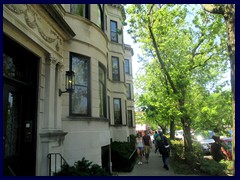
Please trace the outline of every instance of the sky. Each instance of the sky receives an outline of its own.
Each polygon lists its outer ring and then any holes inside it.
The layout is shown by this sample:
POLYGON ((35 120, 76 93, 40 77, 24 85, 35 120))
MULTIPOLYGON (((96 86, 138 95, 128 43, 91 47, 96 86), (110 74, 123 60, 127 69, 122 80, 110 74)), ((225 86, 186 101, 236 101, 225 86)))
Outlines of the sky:
POLYGON ((140 66, 137 61, 138 59, 137 60, 138 55, 141 55, 141 51, 139 45, 140 44, 134 43, 133 44, 133 40, 127 32, 128 26, 128 25, 124 27, 124 43, 130 45, 131 45, 131 48, 132 46, 134 52, 134 56, 132 58, 132 69, 134 79, 136 76, 136 74, 138 70, 140 67, 140 66))

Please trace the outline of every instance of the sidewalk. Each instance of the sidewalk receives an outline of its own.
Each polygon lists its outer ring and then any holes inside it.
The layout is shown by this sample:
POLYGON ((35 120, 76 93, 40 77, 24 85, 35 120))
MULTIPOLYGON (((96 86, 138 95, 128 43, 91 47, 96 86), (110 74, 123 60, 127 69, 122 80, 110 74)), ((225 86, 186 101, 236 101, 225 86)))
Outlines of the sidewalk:
MULTIPOLYGON (((164 169, 163 167, 162 158, 159 153, 160 152, 154 153, 154 148, 152 148, 151 151, 149 158, 149 162, 148 164, 144 163, 145 162, 145 158, 143 161, 143 165, 139 165, 136 163, 132 172, 117 172, 118 176, 178 176, 180 175, 176 175, 171 167, 172 166, 169 166, 169 170, 164 169)), ((171 162, 171 158, 170 156, 170 160, 171 162)))

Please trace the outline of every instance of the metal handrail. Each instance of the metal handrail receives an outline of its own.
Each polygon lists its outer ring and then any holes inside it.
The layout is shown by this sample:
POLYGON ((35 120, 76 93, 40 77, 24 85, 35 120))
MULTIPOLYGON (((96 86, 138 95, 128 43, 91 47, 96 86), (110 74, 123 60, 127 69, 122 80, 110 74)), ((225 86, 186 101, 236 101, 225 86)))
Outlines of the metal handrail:
POLYGON ((135 149, 130 156, 129 159, 131 159, 131 158, 134 154, 136 151, 136 149, 135 149))
POLYGON ((59 165, 62 170, 62 165, 67 164, 68 166, 68 164, 61 154, 59 153, 50 153, 47 155, 48 161, 48 166, 49 176, 52 176, 52 158, 54 158, 55 161, 53 162, 55 163, 54 166, 54 170, 53 172, 56 173, 57 173, 57 157, 61 158, 60 159, 60 165, 59 165))
POLYGON ((8 166, 8 168, 10 172, 13 176, 17 176, 16 175, 11 167, 12 166, 8 166))

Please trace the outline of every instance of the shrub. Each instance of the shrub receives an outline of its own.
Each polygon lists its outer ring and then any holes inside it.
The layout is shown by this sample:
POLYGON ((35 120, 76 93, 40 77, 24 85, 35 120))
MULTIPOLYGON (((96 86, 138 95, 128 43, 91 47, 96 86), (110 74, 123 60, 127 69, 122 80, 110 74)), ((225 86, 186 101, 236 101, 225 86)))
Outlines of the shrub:
POLYGON ((84 158, 82 158, 82 160, 74 163, 74 166, 70 166, 66 164, 63 165, 61 171, 58 172, 54 175, 57 176, 110 176, 110 174, 105 171, 102 167, 97 164, 93 164, 84 158))
POLYGON ((233 176, 234 174, 235 165, 234 167, 234 161, 230 160, 221 160, 220 163, 222 164, 226 164, 224 165, 228 168, 225 169, 225 174, 230 175, 228 176, 233 176))
POLYGON ((229 175, 233 175, 234 168, 234 164, 233 161, 229 161, 223 160, 219 162, 219 163, 211 159, 205 159, 204 156, 201 146, 199 143, 193 143, 193 151, 187 154, 188 158, 191 161, 187 161, 187 159, 185 159, 184 148, 183 142, 182 142, 171 140, 171 157, 170 161, 175 173, 178 174, 192 174, 205 175, 224 176, 229 175))
POLYGON ((112 168, 114 171, 123 172, 128 172, 132 171, 133 168, 136 160, 136 151, 133 155, 132 154, 133 153, 135 149, 135 144, 134 146, 132 142, 112 142, 111 147, 111 154, 112 164, 112 168), (132 155, 132 157, 130 156, 132 155))
POLYGON ((130 142, 134 150, 135 147, 136 141, 136 135, 131 134, 130 137, 130 142))
POLYGON ((170 141, 171 149, 171 159, 174 161, 178 161, 183 159, 184 157, 184 146, 183 141, 173 140, 170 141))
POLYGON ((226 175, 225 173, 226 165, 219 163, 213 160, 205 159, 203 160, 202 160, 201 164, 200 169, 204 174, 216 176, 221 176, 226 175))

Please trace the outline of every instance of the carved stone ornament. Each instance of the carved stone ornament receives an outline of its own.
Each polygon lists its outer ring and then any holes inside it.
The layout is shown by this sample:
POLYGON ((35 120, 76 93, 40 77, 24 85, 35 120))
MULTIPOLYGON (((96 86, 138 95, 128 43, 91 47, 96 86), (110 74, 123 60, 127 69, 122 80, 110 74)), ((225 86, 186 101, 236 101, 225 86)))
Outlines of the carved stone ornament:
POLYGON ((55 48, 58 53, 60 49, 59 44, 62 45, 61 39, 58 37, 57 33, 56 33, 51 29, 50 28, 49 24, 45 21, 36 13, 32 10, 31 5, 27 4, 5 4, 5 8, 6 6, 9 10, 18 15, 23 15, 26 23, 31 29, 37 29, 37 30, 40 35, 46 42, 51 44, 54 43, 55 43, 55 48))

